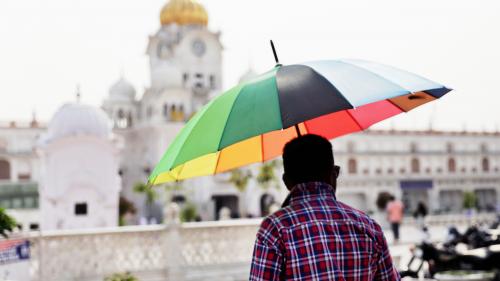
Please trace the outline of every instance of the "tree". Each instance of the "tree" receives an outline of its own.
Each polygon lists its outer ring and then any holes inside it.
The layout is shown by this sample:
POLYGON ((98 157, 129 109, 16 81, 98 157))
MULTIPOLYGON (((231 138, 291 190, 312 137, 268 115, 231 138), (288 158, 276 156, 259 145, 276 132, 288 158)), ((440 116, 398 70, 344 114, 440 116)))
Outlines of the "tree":
POLYGON ((130 273, 126 272, 127 273, 116 273, 111 275, 104 278, 104 281, 138 281, 138 279, 130 273))
POLYGON ((5 209, 0 207, 0 233, 4 238, 8 238, 8 232, 12 232, 13 230, 17 225, 17 223, 14 218, 13 218, 6 213, 5 209))
POLYGON ((126 214, 134 214, 136 213, 136 209, 133 203, 122 196, 120 196, 119 199, 119 225, 121 226, 125 225, 125 221, 124 218, 126 214))
POLYGON ((198 215, 195 204, 190 203, 186 203, 182 209, 181 208, 180 217, 181 222, 189 222, 194 221, 197 219, 198 215))
POLYGON ((277 160, 273 160, 262 164, 259 170, 259 172, 257 176, 257 181, 260 185, 262 187, 265 189, 269 188, 269 186, 272 182, 276 182, 276 178, 275 171, 279 164, 277 160))
POLYGON ((231 176, 230 174, 229 182, 230 182, 241 192, 245 191, 249 181, 252 176, 251 172, 248 170, 239 169, 235 169, 231 171, 231 176))
POLYGON ((463 207, 466 209, 472 209, 476 208, 477 199, 475 193, 473 192, 468 191, 463 193, 463 207))
POLYGON ((156 191, 157 190, 154 190, 152 186, 147 185, 141 182, 135 184, 133 188, 134 192, 144 195, 147 209, 147 217, 149 218, 151 215, 152 210, 151 210, 155 200, 157 199, 158 195, 156 191))

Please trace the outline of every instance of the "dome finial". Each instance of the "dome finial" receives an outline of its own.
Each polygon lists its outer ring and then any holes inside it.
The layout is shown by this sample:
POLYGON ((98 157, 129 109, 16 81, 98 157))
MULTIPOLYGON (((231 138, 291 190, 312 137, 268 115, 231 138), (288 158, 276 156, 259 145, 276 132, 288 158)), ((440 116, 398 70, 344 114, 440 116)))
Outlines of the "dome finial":
POLYGON ((194 0, 170 0, 162 9, 160 13, 160 21, 162 25, 166 25, 174 23, 180 25, 201 25, 206 26, 208 23, 208 15, 205 9, 201 4, 194 0))

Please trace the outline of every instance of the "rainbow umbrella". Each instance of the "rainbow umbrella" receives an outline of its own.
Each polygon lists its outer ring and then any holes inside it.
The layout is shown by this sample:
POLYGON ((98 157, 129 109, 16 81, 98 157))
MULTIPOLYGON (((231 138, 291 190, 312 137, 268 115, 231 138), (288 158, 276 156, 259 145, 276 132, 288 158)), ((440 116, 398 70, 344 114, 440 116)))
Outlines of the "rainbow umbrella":
POLYGON ((366 129, 373 124, 403 112, 407 112, 421 105, 439 98, 446 94, 450 89, 414 74, 388 66, 367 61, 346 59, 338 60, 316 61, 284 66, 277 63, 276 67, 250 81, 242 83, 218 96, 201 109, 186 125, 173 141, 149 177, 148 184, 157 184, 200 176, 217 174, 252 163, 266 161, 281 155, 283 146, 291 139, 302 134, 318 134, 330 139, 366 129))

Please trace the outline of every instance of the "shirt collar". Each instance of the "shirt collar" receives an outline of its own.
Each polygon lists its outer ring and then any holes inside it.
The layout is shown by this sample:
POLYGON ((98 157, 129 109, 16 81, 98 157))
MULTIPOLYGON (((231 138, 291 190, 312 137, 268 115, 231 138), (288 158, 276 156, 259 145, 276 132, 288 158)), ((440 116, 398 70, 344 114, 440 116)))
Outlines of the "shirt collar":
POLYGON ((301 201, 318 197, 329 197, 336 200, 335 193, 335 188, 329 184, 322 182, 308 182, 306 183, 302 183, 294 186, 290 192, 290 203, 301 201))

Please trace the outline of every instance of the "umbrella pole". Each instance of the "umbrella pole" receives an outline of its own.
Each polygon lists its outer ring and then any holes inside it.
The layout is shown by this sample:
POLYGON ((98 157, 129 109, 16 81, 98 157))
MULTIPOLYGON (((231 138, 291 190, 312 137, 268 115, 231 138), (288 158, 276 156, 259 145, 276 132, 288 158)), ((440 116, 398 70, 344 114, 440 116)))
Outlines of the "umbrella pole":
POLYGON ((280 65, 279 61, 275 48, 274 44, 272 40, 270 40, 270 42, 273 53, 275 59, 276 65, 280 65))
POLYGON ((295 124, 294 126, 296 130, 297 134, 298 137, 302 136, 301 131, 300 133, 300 129, 298 125, 299 124, 295 124))

